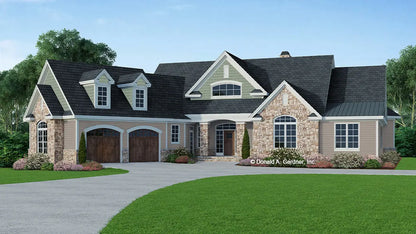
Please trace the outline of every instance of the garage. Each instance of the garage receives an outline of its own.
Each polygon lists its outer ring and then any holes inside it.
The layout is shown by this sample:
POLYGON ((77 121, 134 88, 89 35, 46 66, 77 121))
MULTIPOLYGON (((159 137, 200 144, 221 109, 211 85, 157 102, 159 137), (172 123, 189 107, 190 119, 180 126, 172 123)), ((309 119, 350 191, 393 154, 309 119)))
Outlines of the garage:
POLYGON ((129 133, 129 162, 152 162, 159 161, 159 137, 158 133, 152 130, 145 129, 141 129, 129 133))
POLYGON ((87 160, 91 160, 96 161, 102 163, 111 163, 120 162, 120 132, 111 129, 101 128, 99 129, 92 130, 87 133, 87 160))

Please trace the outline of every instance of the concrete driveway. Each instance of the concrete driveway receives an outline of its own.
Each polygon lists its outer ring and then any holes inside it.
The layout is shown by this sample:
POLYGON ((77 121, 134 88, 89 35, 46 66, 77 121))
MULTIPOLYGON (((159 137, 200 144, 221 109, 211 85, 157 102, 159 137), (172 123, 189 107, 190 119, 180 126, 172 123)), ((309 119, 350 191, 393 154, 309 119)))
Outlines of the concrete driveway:
POLYGON ((145 163, 115 164, 105 164, 106 167, 122 168, 131 171, 127 174, 106 176, 30 183, 0 185, 0 233, 98 233, 113 216, 137 198, 157 189, 178 183, 207 177, 231 175, 258 174, 361 174, 384 175, 416 175, 416 171, 370 170, 315 169, 240 167, 228 162, 204 162, 195 164, 145 163))

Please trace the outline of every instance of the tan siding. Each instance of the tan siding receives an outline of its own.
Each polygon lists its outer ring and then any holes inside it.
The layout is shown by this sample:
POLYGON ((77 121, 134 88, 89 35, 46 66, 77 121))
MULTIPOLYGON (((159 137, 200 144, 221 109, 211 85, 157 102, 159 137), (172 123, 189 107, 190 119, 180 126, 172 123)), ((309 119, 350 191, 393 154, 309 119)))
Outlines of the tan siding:
POLYGON ((47 74, 43 83, 51 86, 64 111, 70 111, 70 109, 65 99, 64 95, 61 91, 58 84, 53 76, 52 71, 51 73, 50 69, 47 69, 45 73, 47 74))
MULTIPOLYGON (((359 136, 360 140, 359 145, 359 151, 352 151, 364 155, 371 154, 376 155, 376 121, 372 120, 366 121, 352 121, 348 123, 359 123, 359 136)), ((347 123, 345 122, 335 122, 330 121, 326 122, 320 122, 320 141, 319 139, 320 153, 329 156, 333 156, 334 154, 343 151, 335 151, 334 140, 334 129, 335 123, 347 123)))
POLYGON ((386 148, 393 148, 395 147, 394 140, 394 129, 395 121, 393 120, 389 120, 387 125, 382 128, 382 134, 383 138, 382 140, 383 144, 382 147, 383 151, 379 151, 382 153, 386 148))
POLYGON ((65 120, 64 123, 64 149, 75 149, 76 147, 76 120, 65 120))

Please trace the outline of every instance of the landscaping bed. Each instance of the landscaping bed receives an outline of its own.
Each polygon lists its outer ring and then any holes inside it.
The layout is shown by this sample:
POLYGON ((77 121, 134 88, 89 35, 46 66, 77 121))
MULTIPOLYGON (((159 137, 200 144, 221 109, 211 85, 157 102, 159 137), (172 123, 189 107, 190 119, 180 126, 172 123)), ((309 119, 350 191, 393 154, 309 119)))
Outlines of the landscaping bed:
POLYGON ((414 195, 416 191, 416 179, 412 176, 333 175, 251 175, 247 176, 233 176, 209 178, 178 184, 154 191, 136 200, 114 217, 102 231, 102 233, 412 233, 416 228, 416 212, 416 199, 414 195))

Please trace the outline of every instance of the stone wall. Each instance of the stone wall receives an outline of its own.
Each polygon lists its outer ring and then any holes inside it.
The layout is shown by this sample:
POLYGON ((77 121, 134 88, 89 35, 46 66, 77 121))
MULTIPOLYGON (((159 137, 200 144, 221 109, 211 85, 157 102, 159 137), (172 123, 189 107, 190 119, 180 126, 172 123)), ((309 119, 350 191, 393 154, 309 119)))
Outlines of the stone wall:
POLYGON ((245 123, 236 123, 236 133, 235 131, 236 137, 236 151, 235 156, 241 157, 242 155, 242 146, 244 133, 245 127, 245 123))
POLYGON ((318 121, 312 121, 308 120, 308 116, 312 113, 285 87, 269 104, 260 114, 263 119, 262 121, 253 123, 253 128, 251 150, 251 157, 265 157, 269 155, 270 151, 274 149, 274 119, 282 115, 288 115, 297 119, 297 147, 302 153, 307 154, 319 151, 319 125, 318 121), (288 104, 283 106, 283 95, 288 94, 288 104))
POLYGON ((34 121, 29 122, 29 145, 28 154, 32 154, 37 152, 37 124, 41 121, 45 121, 47 125, 48 150, 48 154, 50 158, 51 162, 55 163, 63 159, 64 137, 64 124, 63 120, 49 120, 44 117, 50 114, 48 109, 45 103, 42 98, 39 98, 32 113, 34 116, 34 121))
POLYGON ((207 123, 200 123, 200 134, 201 138, 200 145, 200 156, 208 156, 209 154, 208 137, 208 130, 209 124, 207 123))
POLYGON ((64 149, 63 152, 63 156, 62 160, 67 162, 76 163, 77 163, 77 151, 74 149, 64 149))

